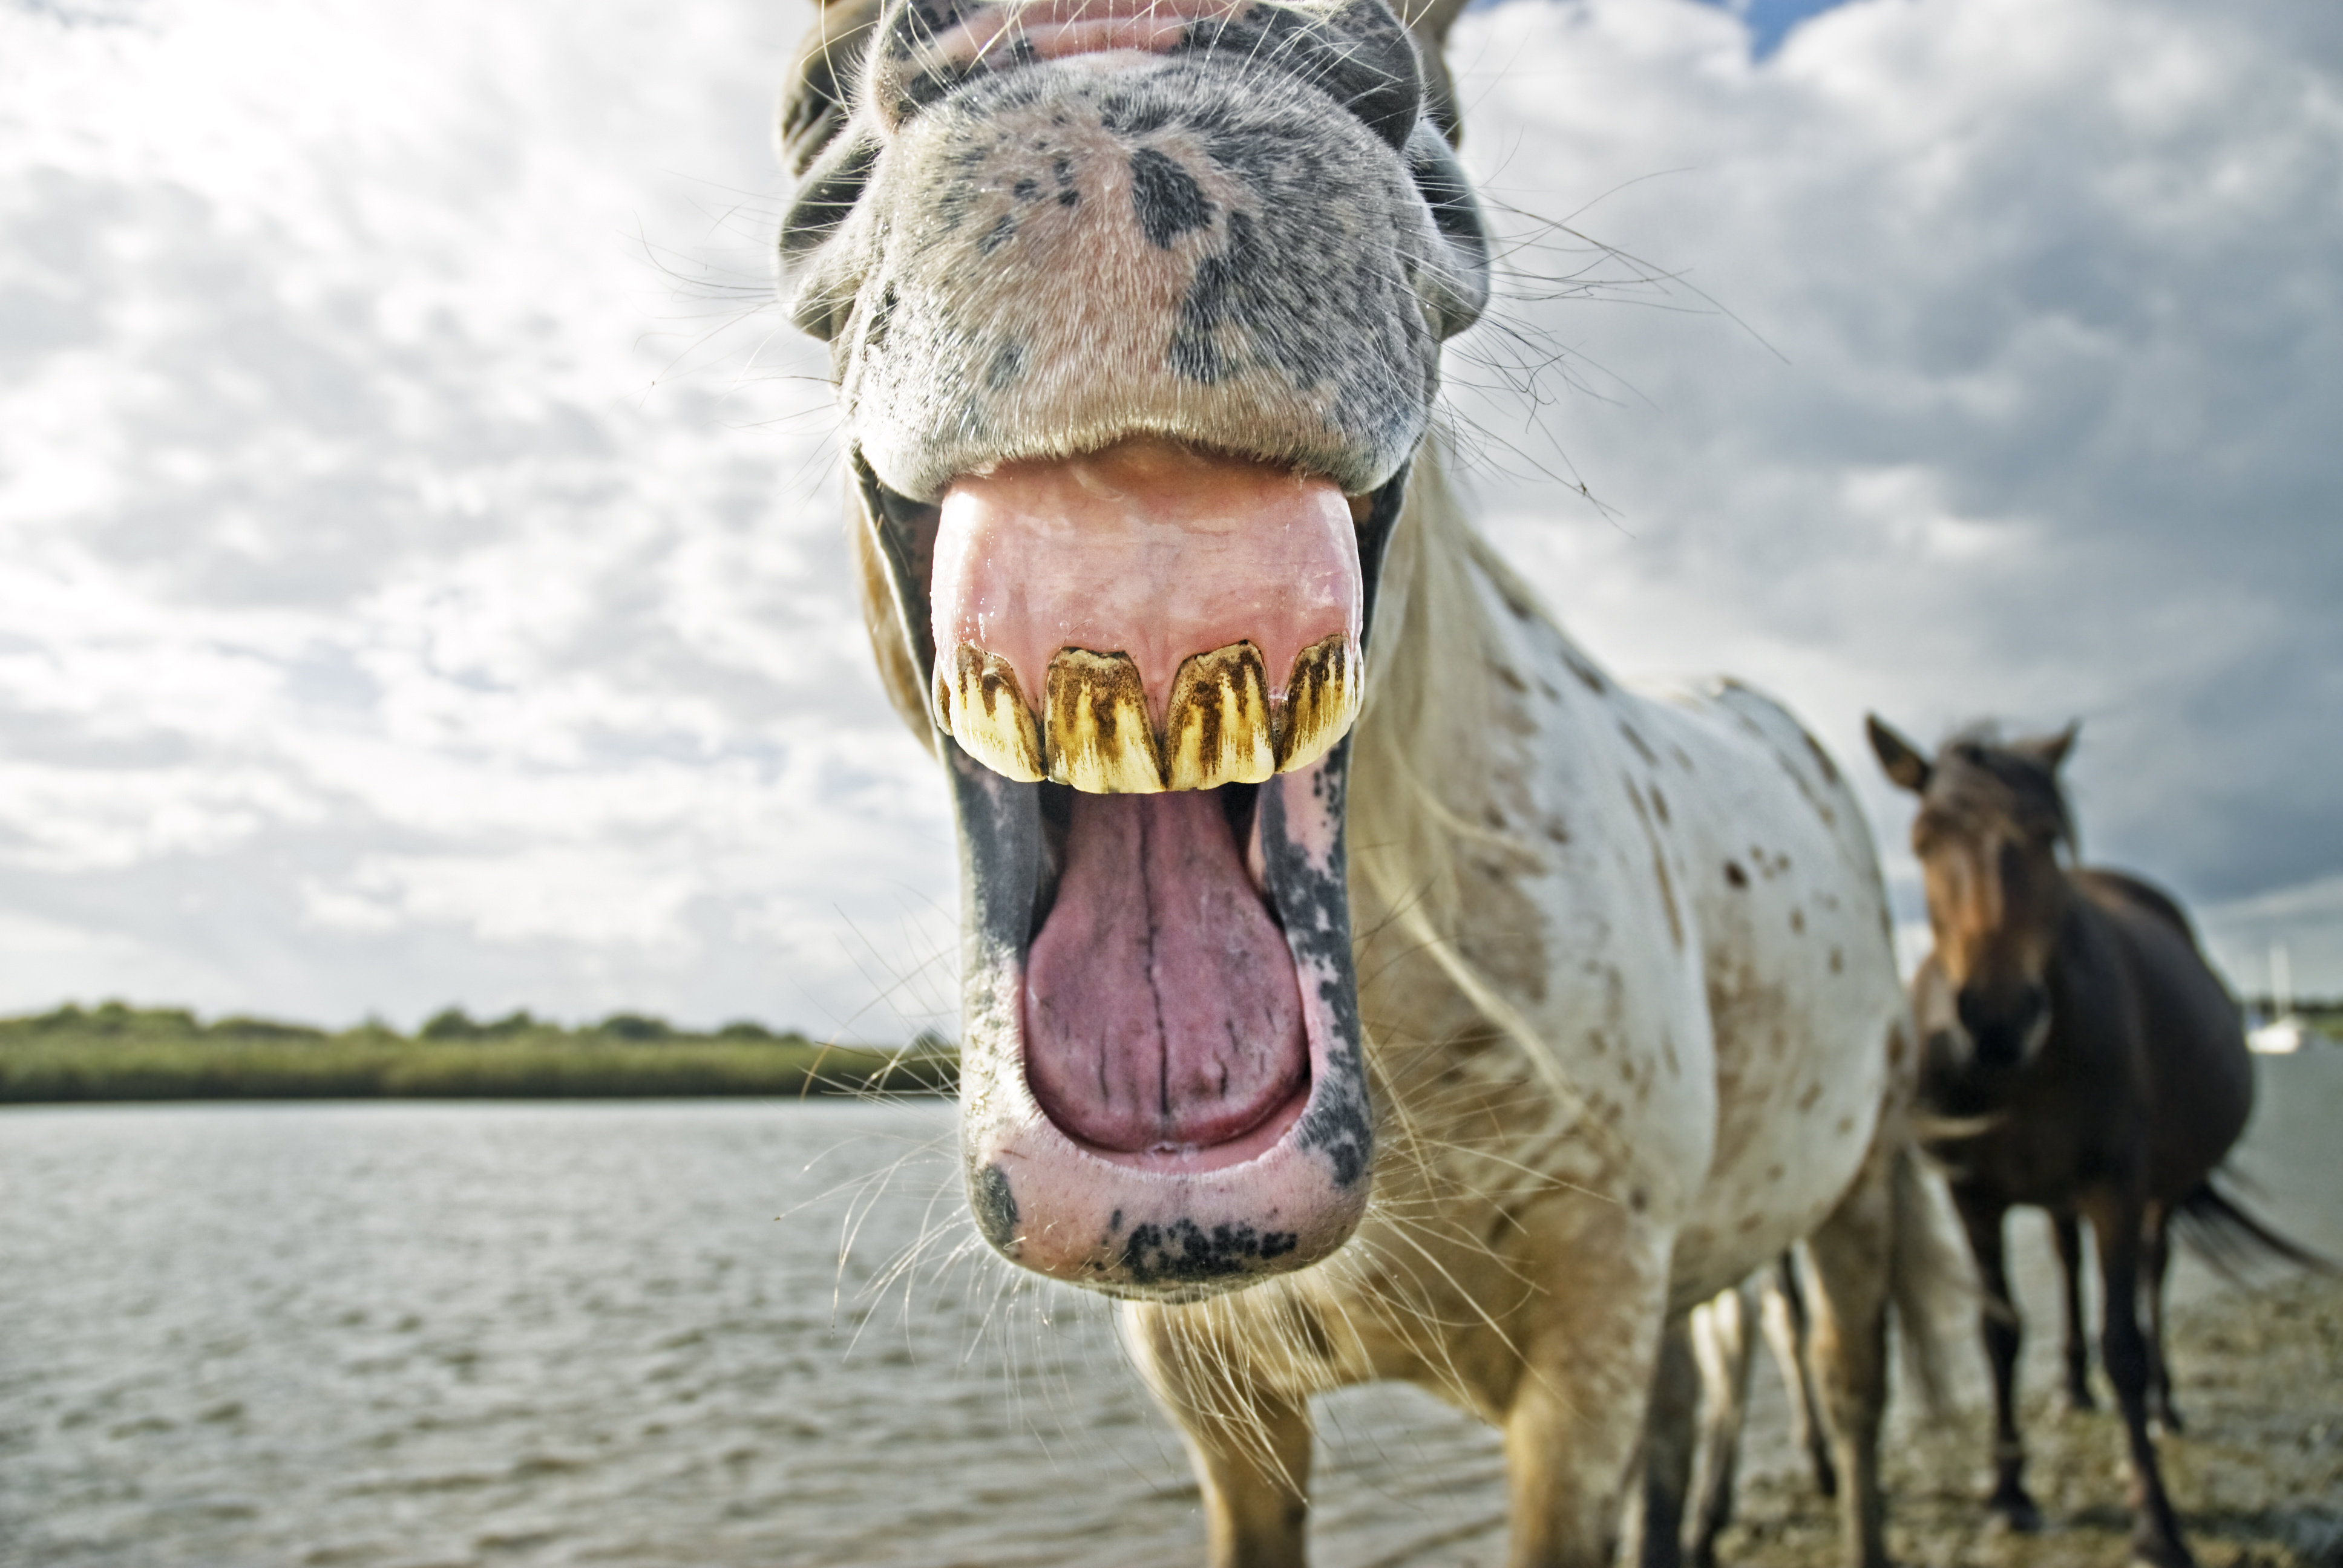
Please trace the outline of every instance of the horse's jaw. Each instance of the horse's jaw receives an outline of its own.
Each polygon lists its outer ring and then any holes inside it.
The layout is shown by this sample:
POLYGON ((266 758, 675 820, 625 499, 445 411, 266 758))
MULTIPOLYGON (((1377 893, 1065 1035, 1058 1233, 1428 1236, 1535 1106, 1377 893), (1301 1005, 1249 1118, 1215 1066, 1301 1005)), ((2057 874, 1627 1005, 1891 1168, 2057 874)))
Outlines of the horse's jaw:
POLYGON ((1112 1049, 1077 1064, 1036 1062, 1035 1047, 1063 1050, 1065 1039, 1037 1040, 1033 954, 1052 937, 1047 870, 1055 854, 1042 795, 1053 786, 1007 779, 946 741, 961 844, 963 919, 962 1144, 972 1208, 985 1239, 1011 1261, 1041 1273, 1118 1294, 1182 1301, 1226 1291, 1318 1261, 1346 1241, 1367 1203, 1373 1136, 1352 961, 1342 824, 1348 746, 1258 787, 1250 846, 1298 1006, 1298 1040, 1253 1041, 1251 1058, 1263 1064, 1255 1091, 1229 1115, 1196 1123, 1208 1141, 1182 1144, 1131 1136, 1103 1090, 1071 1091, 1061 1081, 1070 1065, 1086 1073, 1117 1060, 1112 1049), (1295 1050, 1290 1072, 1278 1056, 1295 1050))

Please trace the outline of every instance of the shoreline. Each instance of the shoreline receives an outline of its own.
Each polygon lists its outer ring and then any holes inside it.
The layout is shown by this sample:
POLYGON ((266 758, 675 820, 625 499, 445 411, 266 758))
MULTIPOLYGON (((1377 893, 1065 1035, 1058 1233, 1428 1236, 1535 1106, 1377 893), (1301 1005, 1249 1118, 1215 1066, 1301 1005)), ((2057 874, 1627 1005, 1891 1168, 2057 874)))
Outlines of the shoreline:
POLYGON ((338 1032, 258 1019, 231 1017, 203 1025, 184 1010, 138 1009, 112 1002, 87 1012, 72 1007, 35 1017, 0 1020, 0 1105, 196 1101, 406 1099, 452 1100, 539 1100, 950 1094, 957 1087, 957 1054, 943 1041, 925 1037, 901 1048, 830 1044, 744 1022, 708 1034, 679 1030, 657 1019, 622 1013, 579 1030, 542 1022, 525 1013, 480 1024, 450 1009, 410 1036, 375 1023, 338 1032))
MULTIPOLYGON (((2157 1439, 2167 1488, 2200 1568, 2335 1568, 2343 1563, 2343 1279, 2276 1271, 2247 1287, 2227 1286, 2173 1312, 2168 1337, 2176 1393, 2187 1430, 2157 1439)), ((1989 1482, 1990 1412, 1981 1387, 1972 1386, 1950 1421, 1934 1427, 1906 1413, 1883 1445, 1891 1557, 1929 1568, 2113 1568, 2126 1561, 2130 1523, 2123 1430, 2103 1376, 2094 1373, 2099 1410, 2069 1413, 2053 1379, 2035 1378, 2021 1387, 2027 1485, 2044 1512, 2044 1529, 2023 1536, 1996 1526, 1981 1503, 1989 1482)), ((1735 1523, 1718 1542, 1718 1559, 1737 1568, 1839 1568, 1837 1514, 1789 1456, 1777 1453, 1742 1482, 1735 1523)), ((2028 1321, 2029 1336, 2056 1337, 2056 1326, 2028 1321)))

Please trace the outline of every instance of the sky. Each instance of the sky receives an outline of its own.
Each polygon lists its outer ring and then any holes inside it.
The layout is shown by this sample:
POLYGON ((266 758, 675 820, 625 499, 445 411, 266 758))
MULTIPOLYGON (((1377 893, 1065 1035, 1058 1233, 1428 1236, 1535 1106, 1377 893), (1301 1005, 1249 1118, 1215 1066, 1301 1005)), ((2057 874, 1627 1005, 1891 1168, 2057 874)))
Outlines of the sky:
MULTIPOLYGON (((0 1012, 111 997, 347 1024, 371 1014, 407 1026, 445 1005, 582 1020, 623 1009, 885 1040, 951 1021, 952 847, 941 782, 880 699, 852 601, 824 361, 770 307, 769 240, 785 188, 769 146, 771 94, 810 7, 719 0, 683 8, 624 0, 0 0, 0 1012)), ((1785 698, 1863 789, 1908 937, 1921 911, 1899 799, 1862 750, 1866 709, 1925 739, 1987 716, 2024 731, 2083 721, 2071 778, 2087 856, 2157 878, 2191 901, 2234 982, 2258 990, 2280 941, 2304 990, 2343 991, 2343 14, 2325 0, 2218 8, 2162 0, 1507 1, 1459 25, 1467 155, 1504 237, 1500 308, 1451 353, 1449 422, 1484 520, 1584 646, 1622 673, 1731 670, 1785 698)))

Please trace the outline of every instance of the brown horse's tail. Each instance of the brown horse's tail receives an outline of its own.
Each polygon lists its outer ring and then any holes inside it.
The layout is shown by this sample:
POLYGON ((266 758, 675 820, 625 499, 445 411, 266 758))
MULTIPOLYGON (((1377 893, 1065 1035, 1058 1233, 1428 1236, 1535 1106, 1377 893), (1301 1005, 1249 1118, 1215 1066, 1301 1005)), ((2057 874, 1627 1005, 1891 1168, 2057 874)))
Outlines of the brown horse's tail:
POLYGON ((1888 1283, 1907 1385, 1916 1388, 1930 1416, 1943 1418, 1952 1410, 1952 1346, 1967 1342, 1973 1322, 1976 1293, 1967 1249, 1956 1232, 1944 1188, 1907 1132, 1894 1152, 1890 1178, 1892 1217, 1888 1283))
POLYGON ((2174 1229, 2198 1256, 2227 1279, 2237 1283, 2253 1266, 2274 1260, 2330 1276, 2343 1271, 2336 1262, 2278 1233, 2218 1189, 2210 1175, 2177 1206, 2172 1216, 2174 1229))

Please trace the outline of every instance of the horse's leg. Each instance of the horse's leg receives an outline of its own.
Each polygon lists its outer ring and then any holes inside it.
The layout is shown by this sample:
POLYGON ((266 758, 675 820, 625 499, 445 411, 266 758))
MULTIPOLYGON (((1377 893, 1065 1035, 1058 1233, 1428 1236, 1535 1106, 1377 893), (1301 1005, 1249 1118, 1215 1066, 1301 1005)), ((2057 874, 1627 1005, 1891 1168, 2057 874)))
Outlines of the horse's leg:
POLYGON ((1754 1357, 1754 1329, 1758 1316, 1758 1288, 1754 1279, 1694 1310, 1692 1327, 1703 1392, 1699 1452, 1694 1495, 1690 1558, 1695 1568, 1714 1568, 1715 1540, 1730 1522, 1734 1507, 1738 1446, 1745 1420, 1748 1386, 1754 1357))
POLYGON ((2143 1239, 2144 1206, 2137 1197, 2101 1189, 2086 1204, 2100 1263, 2103 1315, 2102 1365, 2116 1393, 2127 1431, 2132 1477, 2129 1500, 2136 1514, 2130 1549, 2135 1559, 2162 1568, 2194 1568, 2165 1490, 2147 1422, 2148 1349, 2138 1322, 2139 1260, 2143 1239))
POLYGON ((1612 1568, 1627 1477, 1640 1449, 1660 1358, 1672 1239, 1622 1213, 1586 1226, 1554 1256, 1554 1277, 1519 1349, 1522 1367, 1503 1417, 1509 1501, 1508 1568, 1612 1568))
POLYGON ((2145 1223, 2142 1292, 2147 1318, 2148 1400, 2150 1415, 2165 1432, 2176 1433, 2183 1430, 2183 1422, 2172 1401, 2169 1370, 2166 1353, 2164 1311, 2167 1271, 2169 1261, 2170 1210, 2152 1205, 2145 1223))
POLYGON ((2016 1373, 2023 1326, 2007 1282, 2004 1251, 2004 1222, 2006 1208, 1999 1200, 1956 1189, 1954 1196, 1976 1269, 1980 1297, 1980 1332, 1993 1380, 1996 1412, 1994 1456, 1996 1479, 1986 1507, 2013 1529, 2027 1533, 2040 1528, 2040 1512, 2021 1483, 2026 1456, 2016 1423, 2016 1373))
POLYGON ((1890 1152, 1876 1150, 1853 1188, 1805 1243, 1814 1287, 1809 1358, 1818 1385, 1838 1476, 1843 1556, 1851 1568, 1885 1568, 1884 1505, 1878 1470, 1878 1442, 1887 1387, 1887 1323, 1894 1219, 1890 1152))
POLYGON ((2083 1312, 2081 1279, 2083 1266, 2079 1220, 2070 1211, 2053 1213, 2052 1223, 2057 1255, 2062 1271, 2067 1405, 2071 1411, 2087 1412, 2097 1408, 2089 1385, 2089 1337, 2083 1312))
POLYGON ((1643 1568, 1677 1568, 1683 1560, 1684 1517, 1693 1473, 1703 1376, 1694 1350, 1689 1318, 1678 1318, 1663 1330, 1644 1426, 1640 1523, 1635 1559, 1643 1568))
POLYGON ((1206 1523, 1210 1568, 1302 1568, 1312 1435, 1306 1407, 1250 1382, 1241 1364, 1219 1336, 1187 1332, 1174 1308, 1126 1307, 1127 1342, 1150 1387, 1181 1430, 1199 1481, 1206 1523))
POLYGON ((1781 1375, 1791 1412, 1794 1444, 1807 1452, 1819 1494, 1828 1500, 1837 1495, 1837 1475, 1831 1457, 1828 1435, 1821 1413, 1807 1348, 1810 1332, 1809 1318, 1793 1252, 1785 1251, 1773 1266, 1765 1292, 1762 1322, 1765 1337, 1781 1375))

